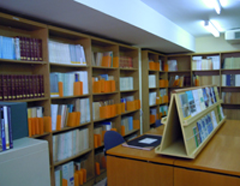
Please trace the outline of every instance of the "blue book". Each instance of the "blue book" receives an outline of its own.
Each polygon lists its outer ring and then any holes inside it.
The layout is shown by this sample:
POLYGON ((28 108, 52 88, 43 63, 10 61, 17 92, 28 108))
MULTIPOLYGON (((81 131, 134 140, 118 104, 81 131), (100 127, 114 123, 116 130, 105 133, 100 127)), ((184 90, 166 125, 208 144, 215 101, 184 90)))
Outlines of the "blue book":
POLYGON ((133 117, 129 116, 131 117, 128 117, 128 123, 129 131, 133 130, 133 117))
POLYGON ((0 120, 1 134, 1 144, 0 144, 2 148, 1 147, 2 151, 4 151, 6 150, 6 146, 5 131, 5 126, 3 112, 3 107, 0 107, 0 120))
POLYGON ((14 42, 14 38, 10 37, 8 37, 2 36, 2 58, 5 59, 15 59, 15 53, 14 42))
POLYGON ((7 110, 8 120, 8 124, 9 138, 9 143, 10 149, 13 148, 13 143, 12 130, 11 115, 11 109, 8 105, 7 110))
POLYGON ((98 75, 100 76, 105 80, 107 81, 108 79, 108 74, 102 74, 98 75))

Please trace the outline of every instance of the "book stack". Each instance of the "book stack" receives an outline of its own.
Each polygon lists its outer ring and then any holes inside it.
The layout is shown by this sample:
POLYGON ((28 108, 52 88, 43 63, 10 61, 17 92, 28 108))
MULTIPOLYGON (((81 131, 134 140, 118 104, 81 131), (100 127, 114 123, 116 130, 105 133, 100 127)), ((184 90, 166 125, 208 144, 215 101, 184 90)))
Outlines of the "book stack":
POLYGON ((226 59, 225 57, 222 68, 225 69, 240 69, 240 57, 227 57, 226 59))
POLYGON ((187 85, 186 77, 184 75, 180 76, 176 75, 174 76, 170 76, 169 79, 169 87, 183 87, 186 83, 187 85))
POLYGON ((107 74, 101 74, 97 77, 93 77, 92 80, 92 85, 93 93, 105 93, 112 92, 116 91, 116 86, 114 78, 114 76, 110 76, 107 74))
POLYGON ((168 98, 167 89, 161 89, 159 90, 159 94, 160 98, 159 96, 159 101, 157 102, 158 104, 167 103, 169 102, 168 98))
POLYGON ((159 118, 160 120, 163 116, 167 116, 168 114, 168 105, 163 105, 159 107, 159 118))
POLYGON ((121 133, 123 136, 128 133, 134 129, 133 126, 133 117, 131 116, 125 116, 121 118, 121 133))
POLYGON ((0 58, 5 59, 15 60, 34 61, 41 61, 43 60, 42 51, 42 41, 41 39, 25 37, 21 36, 12 37, 0 36, 0 46, 3 46, 1 47, 0 48, 0 58))
POLYGON ((240 74, 222 74, 222 86, 240 86, 240 74))
POLYGON ((125 104, 125 111, 130 111, 140 109, 141 105, 140 100, 134 100, 134 96, 125 96, 127 97, 122 97, 120 101, 125 104))
POLYGON ((158 117, 157 111, 157 108, 150 108, 150 124, 155 123, 156 119, 160 119, 158 117))
POLYGON ((83 128, 85 129, 77 129, 63 133, 54 135, 53 138, 53 158, 54 162, 57 162, 66 159, 82 152, 88 149, 89 149, 89 137, 88 139, 89 133, 89 129, 87 128, 83 128))
POLYGON ((72 186, 78 185, 76 186, 83 185, 87 180, 87 172, 86 168, 83 168, 84 163, 82 162, 80 163, 71 161, 69 162, 57 167, 54 171, 55 175, 55 186, 61 186, 65 185, 72 186))
POLYGON ((149 60, 149 70, 153 70, 162 71, 162 62, 159 58, 159 62, 154 62, 153 60, 149 60))
POLYGON ((130 57, 124 56, 120 56, 119 61, 119 67, 122 68, 133 68, 133 59, 130 57))
POLYGON ((88 72, 86 71, 75 71, 77 72, 62 73, 58 72, 54 72, 50 73, 50 89, 51 97, 55 97, 72 96, 76 96, 80 95, 87 94, 89 93, 88 88, 88 72))
POLYGON ((177 60, 169 60, 167 61, 168 67, 168 71, 178 71, 177 60))
POLYGON ((220 68, 220 56, 207 56, 206 59, 203 59, 202 56, 194 56, 192 59, 192 70, 219 70, 220 68))
POLYGON ((224 103, 235 104, 240 104, 240 93, 238 92, 222 92, 222 99, 224 103))
POLYGON ((0 74, 0 100, 13 100, 26 99, 44 97, 44 82, 43 75, 18 75, 10 74, 6 75, 4 74, 0 74))
POLYGON ((85 56, 84 47, 79 44, 74 44, 62 43, 50 40, 48 44, 49 48, 49 61, 52 63, 64 64, 73 65, 82 65, 86 66, 87 64, 85 56))
POLYGON ((95 66, 112 67, 117 68, 119 65, 119 57, 114 57, 113 55, 113 51, 109 51, 107 52, 92 52, 92 65, 95 66))
POLYGON ((133 90, 134 88, 134 86, 133 77, 120 77, 120 91, 122 91, 133 90))
POLYGON ((51 104, 51 110, 52 126, 52 130, 60 130, 66 127, 75 127, 80 125, 81 124, 85 123, 90 122, 90 105, 89 98, 84 98, 80 99, 75 99, 73 104, 51 104))
POLYGON ((11 109, 10 106, 4 105, 0 105, 0 139, 0 152, 3 151, 13 148, 13 144, 12 129, 11 113, 11 109))
POLYGON ((51 117, 43 116, 43 107, 39 106, 40 107, 32 107, 27 109, 28 117, 28 127, 29 137, 36 135, 41 135, 45 133, 43 132, 52 132, 51 119, 51 117))
POLYGON ((148 75, 148 80, 149 88, 156 88, 156 75, 154 74, 150 74, 152 75, 148 75))

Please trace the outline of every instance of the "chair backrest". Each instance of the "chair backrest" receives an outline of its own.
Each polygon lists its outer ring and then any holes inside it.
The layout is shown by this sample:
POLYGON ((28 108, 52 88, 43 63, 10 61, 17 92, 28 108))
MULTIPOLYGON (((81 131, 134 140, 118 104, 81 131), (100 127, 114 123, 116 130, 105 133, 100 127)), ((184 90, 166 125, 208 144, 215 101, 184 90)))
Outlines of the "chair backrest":
POLYGON ((125 142, 124 138, 117 132, 115 131, 107 131, 104 136, 104 143, 105 149, 106 151, 112 148, 125 142))

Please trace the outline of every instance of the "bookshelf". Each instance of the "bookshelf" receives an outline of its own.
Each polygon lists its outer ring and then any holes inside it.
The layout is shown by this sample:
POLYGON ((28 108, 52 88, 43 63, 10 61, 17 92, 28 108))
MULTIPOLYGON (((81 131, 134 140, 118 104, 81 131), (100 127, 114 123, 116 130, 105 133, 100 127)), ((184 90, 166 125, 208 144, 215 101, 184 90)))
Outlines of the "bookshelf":
POLYGON ((142 53, 142 76, 145 77, 149 77, 147 78, 143 78, 142 81, 142 90, 143 104, 142 109, 144 114, 143 121, 143 130, 144 132, 148 131, 151 127, 155 127, 155 123, 156 119, 161 119, 161 117, 166 116, 167 113, 162 112, 162 108, 167 107, 168 107, 168 73, 166 67, 166 59, 167 59, 165 55, 155 52, 147 50, 143 50, 142 53))
POLYGON ((155 151, 156 153, 161 154, 172 156, 182 157, 186 158, 193 159, 197 156, 210 140, 221 126, 225 122, 226 118, 223 113, 221 107, 222 100, 220 100, 217 87, 205 86, 200 87, 188 88, 180 90, 176 90, 172 93, 171 98, 169 109, 169 116, 166 121, 166 127, 164 131, 161 145, 156 148, 155 151))
MULTIPOLYGON (((95 147, 95 129, 102 126, 102 137, 107 126, 103 127, 103 123, 108 123, 112 122, 112 128, 122 134, 126 140, 136 135, 140 135, 140 108, 139 85, 138 48, 119 43, 106 40, 56 26, 43 24, 11 15, 0 13, 1 29, 1 36, 10 37, 21 36, 21 37, 41 39, 42 43, 41 50, 41 60, 17 60, 11 55, 12 59, 7 58, 0 58, 0 63, 1 67, 0 72, 1 76, 6 75, 10 77, 13 75, 23 76, 28 75, 42 75, 44 79, 42 96, 28 97, 23 97, 20 99, 3 99, 0 101, 16 102, 26 102, 28 108, 42 107, 43 112, 43 116, 52 116, 52 128, 50 132, 45 132, 42 134, 33 134, 32 138, 42 139, 48 141, 49 147, 49 156, 51 180, 51 185, 55 185, 55 178, 59 176, 59 171, 61 166, 72 166, 71 161, 81 163, 82 168, 87 170, 87 179, 84 185, 92 185, 98 180, 103 179, 106 175, 106 170, 102 161, 104 144, 102 143, 95 147), (95 118, 93 102, 103 102, 109 106, 104 105, 98 112, 105 113, 105 109, 110 110, 111 114, 101 116, 101 118, 95 118), (103 64, 96 63, 96 53, 102 53, 105 59, 103 64), (104 88, 99 90, 99 83, 96 83, 94 77, 98 77, 102 75, 101 83, 104 88), (57 143, 56 142, 63 141, 71 146, 67 149, 57 143), (96 168, 96 163, 100 160, 100 172, 96 168), (58 155, 58 151, 69 151, 63 155, 58 155), (102 81, 106 74, 110 79, 107 81, 102 81), (83 48, 85 57, 79 57, 83 48), (75 60, 77 55, 80 59, 79 61, 75 60), (82 133, 85 138, 79 138, 82 133), (84 142, 81 144, 75 144, 75 142, 84 142), (121 100, 125 100, 125 104, 121 103, 121 100), (122 79, 126 80, 122 85, 122 79), (105 62, 110 59, 110 63, 105 62), (73 146, 77 146, 76 151, 73 146), (81 149, 82 144, 85 148, 81 149), (70 138, 70 141, 64 141, 70 138), (80 119, 78 114, 80 111, 80 119)), ((5 93, 0 92, 0 95, 5 95, 5 93)))
MULTIPOLYGON (((238 81, 235 81, 238 76, 240 68, 239 66, 240 62, 239 59, 240 55, 239 51, 230 51, 226 52, 204 53, 196 53, 176 55, 168 55, 167 58, 176 60, 180 64, 185 64, 181 66, 186 66, 189 70, 190 76, 190 80, 187 86, 195 86, 195 78, 197 75, 199 82, 198 86, 212 85, 216 85, 218 88, 219 94, 223 101, 222 105, 224 113, 229 119, 239 119, 238 101, 237 97, 239 89, 238 81), (232 81, 228 81, 229 85, 226 84, 226 77, 232 73, 232 81)), ((170 86, 169 92, 171 92, 171 88, 170 86)), ((172 89, 176 89, 173 86, 172 89)))

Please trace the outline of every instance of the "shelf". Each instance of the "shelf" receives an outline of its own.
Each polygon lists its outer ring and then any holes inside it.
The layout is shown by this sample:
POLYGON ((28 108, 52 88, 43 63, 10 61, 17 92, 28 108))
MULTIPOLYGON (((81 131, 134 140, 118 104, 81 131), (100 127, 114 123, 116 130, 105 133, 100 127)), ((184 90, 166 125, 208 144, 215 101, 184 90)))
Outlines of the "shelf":
POLYGON ((138 71, 138 69, 136 68, 119 68, 121 72, 122 71, 138 71))
POLYGON ((64 132, 71 130, 72 130, 84 127, 91 124, 89 123, 91 122, 87 122, 87 123, 80 124, 79 126, 71 127, 64 127, 64 128, 60 130, 55 130, 51 132, 54 134, 56 134, 64 132))
POLYGON ((70 161, 74 159, 84 155, 90 152, 91 150, 92 149, 88 149, 86 150, 85 150, 73 156, 63 160, 56 162, 54 162, 54 167, 58 166, 65 163, 70 161))
POLYGON ((70 64, 59 63, 51 62, 49 64, 52 66, 66 67, 75 68, 87 68, 90 66, 84 65, 70 64))
POLYGON ((114 91, 114 92, 100 93, 93 93, 93 96, 103 96, 107 95, 116 94, 118 93, 118 91, 114 91))
POLYGON ((83 95, 74 96, 70 96, 56 97, 51 97, 52 100, 59 100, 64 99, 68 99, 81 98, 88 97, 91 95, 89 94, 85 94, 83 95))
POLYGON ((138 89, 135 89, 131 90, 123 90, 119 92, 124 93, 134 92, 138 91, 138 89))
POLYGON ((96 66, 92 66, 92 69, 95 70, 116 70, 119 68, 110 67, 96 66))
POLYGON ((137 110, 127 111, 123 112, 125 113, 121 113, 121 115, 125 115, 133 113, 139 111, 139 109, 135 109, 137 110))
POLYGON ((18 60, 14 60, 4 59, 0 58, 0 63, 16 64, 19 65, 19 64, 28 65, 45 65, 48 63, 45 61, 28 61, 18 60))
POLYGON ((4 101, 11 102, 33 102, 42 101, 46 101, 50 98, 44 97, 40 98, 25 99, 11 100, 6 100, 4 101))

